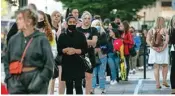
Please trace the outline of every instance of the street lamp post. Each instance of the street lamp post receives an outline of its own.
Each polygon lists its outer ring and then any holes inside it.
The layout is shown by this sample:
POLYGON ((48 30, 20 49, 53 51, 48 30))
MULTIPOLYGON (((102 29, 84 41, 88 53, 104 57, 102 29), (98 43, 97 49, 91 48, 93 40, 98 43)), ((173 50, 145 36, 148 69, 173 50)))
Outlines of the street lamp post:
MULTIPOLYGON (((146 58, 147 52, 146 54, 147 50, 147 46, 145 45, 147 45, 145 40, 144 44, 145 42, 144 47, 144 79, 146 79, 146 58)), ((144 12, 144 27, 145 25, 145 20, 146 12, 144 12)))

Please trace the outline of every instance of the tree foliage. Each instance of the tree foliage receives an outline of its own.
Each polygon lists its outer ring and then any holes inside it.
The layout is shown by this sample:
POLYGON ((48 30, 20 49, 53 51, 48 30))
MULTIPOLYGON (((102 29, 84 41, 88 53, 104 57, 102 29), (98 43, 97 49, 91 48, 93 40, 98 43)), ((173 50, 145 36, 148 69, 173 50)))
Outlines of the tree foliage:
POLYGON ((121 18, 129 21, 135 19, 136 15, 137 12, 145 6, 151 5, 157 0, 54 0, 57 1, 61 1, 64 5, 65 8, 77 8, 80 12, 81 13, 86 10, 90 12, 94 15, 96 14, 100 15, 103 19, 106 18, 112 18, 116 16, 117 15, 119 15, 121 18), (117 12, 112 11, 115 9, 117 9, 117 12))

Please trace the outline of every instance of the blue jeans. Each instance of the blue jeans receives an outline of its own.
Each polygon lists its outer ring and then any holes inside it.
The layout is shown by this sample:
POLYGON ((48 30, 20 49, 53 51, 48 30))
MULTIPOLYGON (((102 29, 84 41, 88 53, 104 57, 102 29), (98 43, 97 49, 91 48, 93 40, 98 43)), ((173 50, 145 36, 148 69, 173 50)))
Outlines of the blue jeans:
POLYGON ((118 78, 119 70, 119 64, 120 66, 119 61, 119 57, 117 56, 113 53, 108 53, 108 63, 110 68, 111 74, 111 80, 116 80, 117 76, 118 78))
POLYGON ((98 74, 99 81, 99 85, 101 89, 104 89, 105 88, 106 78, 105 80, 106 75, 105 77, 106 68, 107 60, 107 56, 106 56, 102 58, 100 58, 100 60, 102 64, 101 64, 93 69, 93 73, 92 82, 92 88, 95 88, 96 86, 96 82, 97 84, 96 80, 97 82, 96 78, 98 74))

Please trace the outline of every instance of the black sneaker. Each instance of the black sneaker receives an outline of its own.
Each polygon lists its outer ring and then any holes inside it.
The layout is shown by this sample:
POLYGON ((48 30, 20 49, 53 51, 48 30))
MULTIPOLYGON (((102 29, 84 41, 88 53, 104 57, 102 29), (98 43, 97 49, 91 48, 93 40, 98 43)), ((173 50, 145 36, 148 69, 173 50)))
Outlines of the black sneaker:
POLYGON ((102 91, 101 95, 102 94, 106 94, 106 92, 102 91))
POLYGON ((94 94, 94 92, 90 92, 90 94, 94 94))
POLYGON ((106 94, 106 90, 104 89, 103 88, 101 94, 106 94))

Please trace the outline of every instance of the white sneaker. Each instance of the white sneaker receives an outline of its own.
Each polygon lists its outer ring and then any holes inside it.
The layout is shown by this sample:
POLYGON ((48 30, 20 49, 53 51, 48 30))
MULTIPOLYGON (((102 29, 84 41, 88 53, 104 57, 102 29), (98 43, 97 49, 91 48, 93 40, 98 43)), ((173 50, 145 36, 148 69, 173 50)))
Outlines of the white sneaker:
POLYGON ((109 82, 111 81, 110 76, 106 76, 106 81, 109 82))
POLYGON ((133 74, 133 70, 131 70, 130 69, 129 74, 133 74))
POLYGON ((135 74, 136 73, 136 69, 133 69, 133 74, 135 74))
POLYGON ((112 80, 110 83, 112 85, 114 85, 118 82, 116 80, 112 80))
POLYGON ((138 70, 143 70, 145 68, 142 66, 138 68, 140 69, 138 70))
POLYGON ((150 70, 154 68, 152 66, 148 66, 149 71, 150 70))

